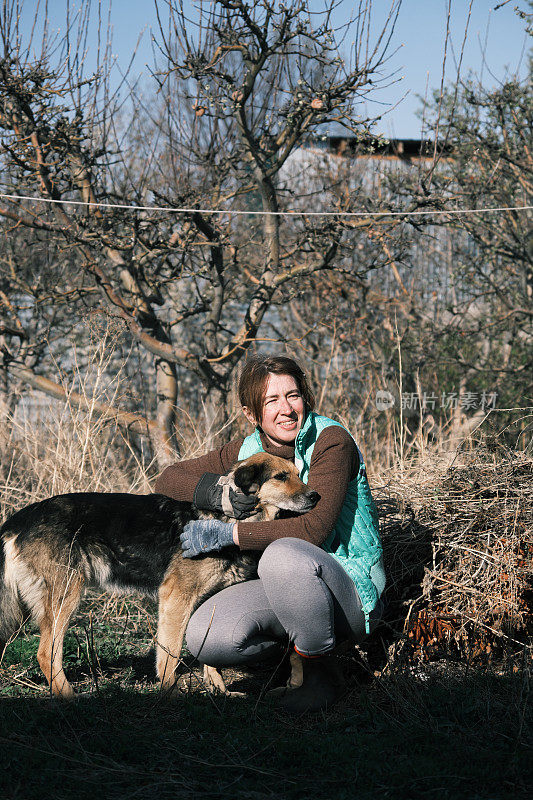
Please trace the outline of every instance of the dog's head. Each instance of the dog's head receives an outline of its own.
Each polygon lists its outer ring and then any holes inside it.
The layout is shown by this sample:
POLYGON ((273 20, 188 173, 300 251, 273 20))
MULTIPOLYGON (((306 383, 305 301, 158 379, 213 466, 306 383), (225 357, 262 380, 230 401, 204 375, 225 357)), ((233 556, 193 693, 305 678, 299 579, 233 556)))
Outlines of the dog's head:
POLYGON ((246 494, 256 494, 258 498, 257 514, 254 519, 275 519, 282 510, 300 514, 304 513, 312 509, 320 499, 320 495, 315 491, 309 490, 307 486, 300 480, 296 466, 292 463, 282 458, 265 453, 258 453, 239 463, 230 474, 235 486, 246 494))

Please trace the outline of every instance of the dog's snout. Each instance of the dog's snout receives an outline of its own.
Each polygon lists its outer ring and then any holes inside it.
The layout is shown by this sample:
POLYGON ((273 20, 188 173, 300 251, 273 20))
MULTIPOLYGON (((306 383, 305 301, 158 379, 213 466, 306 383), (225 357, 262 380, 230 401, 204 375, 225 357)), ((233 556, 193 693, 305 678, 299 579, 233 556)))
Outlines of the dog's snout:
POLYGON ((307 493, 307 497, 309 501, 316 505, 320 499, 320 494, 315 491, 311 491, 307 493))

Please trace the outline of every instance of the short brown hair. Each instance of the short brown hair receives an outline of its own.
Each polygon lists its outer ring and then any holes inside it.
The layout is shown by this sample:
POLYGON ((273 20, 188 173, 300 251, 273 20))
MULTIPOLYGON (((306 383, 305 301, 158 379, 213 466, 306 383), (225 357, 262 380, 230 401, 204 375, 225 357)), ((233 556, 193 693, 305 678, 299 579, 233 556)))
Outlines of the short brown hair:
POLYGON ((308 384, 306 376, 299 364, 291 358, 284 356, 269 356, 257 355, 252 357, 246 362, 240 377, 238 390, 240 403, 249 409, 257 423, 260 424, 262 418, 263 404, 269 374, 284 375, 289 375, 294 378, 304 401, 306 411, 312 411, 315 406, 315 398, 308 384))

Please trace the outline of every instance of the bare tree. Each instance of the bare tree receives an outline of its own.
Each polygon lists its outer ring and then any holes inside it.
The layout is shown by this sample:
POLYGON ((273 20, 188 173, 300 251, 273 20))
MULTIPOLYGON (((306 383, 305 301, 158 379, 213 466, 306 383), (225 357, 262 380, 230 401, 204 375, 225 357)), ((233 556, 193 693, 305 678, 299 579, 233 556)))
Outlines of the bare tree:
MULTIPOLYGON (((432 238, 440 230, 446 232, 450 250, 441 249, 439 253, 442 269, 449 263, 449 277, 453 292, 446 298, 436 298, 434 318, 427 329, 433 344, 430 349, 440 358, 442 366, 435 368, 442 373, 444 367, 462 394, 471 389, 499 394, 499 403, 507 407, 527 405, 531 397, 531 347, 533 339, 533 253, 531 230, 533 194, 533 107, 531 101, 531 63, 530 58, 528 74, 523 79, 510 75, 496 87, 486 88, 473 76, 445 89, 426 110, 427 119, 436 127, 438 120, 447 155, 437 161, 420 181, 403 183, 397 190, 414 194, 431 193, 435 202, 448 209, 460 209, 462 213, 432 219, 432 238)), ((485 416, 481 408, 475 415, 463 415, 458 428, 465 433, 485 416)))
MULTIPOLYGON (((50 330, 86 308, 103 307, 120 319, 152 362, 157 382, 153 422, 160 462, 172 456, 179 374, 197 376, 210 423, 224 404, 234 370, 276 302, 285 302, 310 275, 347 267, 342 255, 346 225, 338 218, 287 220, 278 214, 299 201, 281 174, 301 144, 333 123, 363 137, 371 122, 361 111, 364 98, 384 77, 387 54, 400 0, 394 0, 380 24, 374 24, 371 1, 356 4, 352 23, 339 32, 332 27, 334 2, 320 15, 312 13, 306 0, 280 5, 268 1, 222 0, 204 5, 193 31, 179 1, 160 5, 159 59, 153 73, 158 87, 156 102, 147 91, 133 102, 133 120, 110 89, 109 39, 101 22, 101 46, 96 72, 88 73, 84 50, 90 16, 89 4, 83 4, 77 16, 70 12, 66 37, 53 41, 46 19, 40 55, 30 58, 20 35, 16 2, 4 2, 0 18, 3 57, 0 63, 0 124, 5 133, 2 145, 3 193, 20 196, 3 200, 4 240, 14 241, 22 228, 31 231, 38 249, 53 247, 55 268, 41 266, 37 274, 28 261, 29 246, 1 262, 1 287, 3 375, 16 377, 45 392, 61 394, 50 373, 50 330), (157 210, 138 211, 102 207, 101 203, 190 209, 170 215, 157 210), (236 218, 232 212, 256 209, 261 216, 236 218), (22 282, 18 262, 24 254, 26 279, 22 282), (20 198, 27 196, 46 199, 50 206, 20 198), (41 325, 29 324, 39 310, 41 325), (74 199, 90 205, 73 206, 74 199)), ((352 210, 354 198, 325 193, 325 206, 334 211, 352 210)), ((136 415, 123 417, 123 423, 141 430, 146 423, 136 415)))

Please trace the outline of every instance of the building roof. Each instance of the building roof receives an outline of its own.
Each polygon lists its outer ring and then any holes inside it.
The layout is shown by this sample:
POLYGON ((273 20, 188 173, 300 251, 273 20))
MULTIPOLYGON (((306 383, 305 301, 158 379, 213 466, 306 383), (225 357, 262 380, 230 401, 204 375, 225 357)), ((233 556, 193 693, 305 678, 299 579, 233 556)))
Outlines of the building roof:
MULTIPOLYGON (((327 136, 321 145, 334 154, 368 158, 377 157, 381 158, 388 157, 406 160, 422 158, 432 158, 434 154, 434 142, 430 140, 418 139, 388 139, 372 138, 364 139, 339 135, 335 136, 327 136)), ((446 144, 440 144, 437 149, 447 155, 451 155, 451 147, 446 144)))

